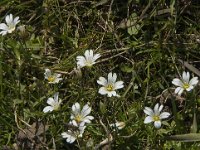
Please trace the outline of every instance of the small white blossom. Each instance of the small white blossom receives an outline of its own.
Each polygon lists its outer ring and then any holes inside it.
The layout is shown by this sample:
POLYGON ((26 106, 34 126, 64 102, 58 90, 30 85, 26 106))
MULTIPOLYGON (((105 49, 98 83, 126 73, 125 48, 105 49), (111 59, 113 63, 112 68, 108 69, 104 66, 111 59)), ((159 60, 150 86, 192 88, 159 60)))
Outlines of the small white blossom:
POLYGON ((48 98, 47 103, 48 104, 51 106, 46 106, 43 110, 44 113, 51 112, 54 110, 55 110, 55 111, 59 109, 61 102, 62 101, 58 99, 58 95, 59 93, 58 92, 54 94, 54 98, 50 98, 52 97, 48 98))
POLYGON ((62 75, 61 74, 53 73, 53 75, 49 69, 45 69, 45 74, 44 72, 45 78, 46 79, 48 80, 48 83, 54 84, 59 82, 59 81, 63 79, 59 77, 62 75))
POLYGON ((103 85, 104 86, 100 88, 98 92, 103 95, 106 95, 106 93, 108 97, 117 96, 119 97, 119 95, 117 94, 115 90, 120 89, 124 87, 123 82, 124 81, 118 81, 116 82, 117 77, 116 73, 113 73, 112 75, 111 71, 108 75, 108 80, 107 80, 103 77, 99 77, 99 81, 98 79, 97 82, 99 85, 103 85))
POLYGON ((198 77, 193 77, 190 81, 190 76, 189 72, 185 72, 185 70, 182 75, 182 79, 177 78, 173 79, 172 83, 177 86, 179 86, 175 89, 175 93, 179 95, 181 95, 184 90, 189 91, 190 91, 195 87, 193 86, 197 85, 198 81, 198 77))
POLYGON ((76 126, 71 123, 73 122, 68 123, 72 125, 77 129, 71 129, 66 132, 61 133, 62 137, 67 139, 65 140, 69 143, 73 143, 77 138, 82 137, 82 133, 83 134, 86 127, 87 126, 76 126))
POLYGON ((17 24, 20 22, 19 17, 15 17, 13 20, 13 15, 12 14, 8 15, 7 15, 5 19, 6 23, 5 25, 5 23, 1 23, 0 26, 0 30, 3 30, 1 31, 0 32, 0 34, 4 36, 5 35, 8 33, 12 33, 15 29, 17 24))
POLYGON ((161 112, 164 106, 162 105, 161 104, 159 108, 159 104, 158 103, 154 106, 154 110, 150 109, 152 108, 146 107, 145 106, 144 113, 148 115, 145 119, 144 122, 145 124, 149 123, 154 122, 154 126, 157 128, 160 128, 161 126, 161 120, 169 117, 170 115, 170 113, 166 112, 162 112, 161 114, 161 112))
POLYGON ((125 123, 123 122, 116 121, 118 122, 111 124, 110 125, 110 126, 118 129, 119 130, 123 129, 125 127, 125 123))
POLYGON ((92 120, 95 118, 92 116, 88 116, 91 112, 91 107, 88 106, 88 104, 84 105, 81 111, 80 105, 77 101, 72 107, 71 119, 74 126, 75 125, 76 127, 76 124, 82 126, 86 123, 91 123, 91 119, 92 120))
POLYGON ((96 63, 95 61, 99 58, 100 58, 101 55, 99 54, 95 54, 95 56, 93 50, 86 50, 84 54, 84 56, 77 56, 76 61, 77 59, 77 66, 81 68, 85 66, 90 67, 96 63))

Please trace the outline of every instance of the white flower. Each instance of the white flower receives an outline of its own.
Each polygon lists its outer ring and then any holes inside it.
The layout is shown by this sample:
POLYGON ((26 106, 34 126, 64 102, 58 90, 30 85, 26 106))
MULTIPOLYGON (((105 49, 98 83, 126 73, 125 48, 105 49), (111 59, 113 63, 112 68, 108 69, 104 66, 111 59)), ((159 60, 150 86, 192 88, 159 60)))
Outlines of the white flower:
POLYGON ((162 112, 161 114, 161 112, 163 108, 163 105, 160 105, 160 108, 159 106, 158 102, 154 107, 154 110, 150 109, 152 108, 146 107, 145 106, 144 113, 148 115, 145 119, 144 122, 145 124, 149 123, 154 122, 154 126, 157 128, 160 128, 161 126, 161 120, 169 117, 170 115, 170 113, 166 112, 162 112))
POLYGON ((109 73, 108 75, 108 79, 107 81, 104 77, 100 77, 98 81, 97 79, 97 83, 100 85, 102 85, 104 86, 100 88, 98 92, 103 95, 106 95, 107 93, 108 97, 116 96, 120 97, 119 96, 116 92, 115 90, 120 89, 124 87, 123 82, 124 81, 118 81, 116 82, 117 77, 116 73, 109 73))
POLYGON ((119 130, 123 129, 125 127, 125 123, 123 122, 119 122, 117 121, 116 123, 110 124, 110 126, 118 129, 119 130))
POLYGON ((190 81, 190 76, 189 72, 185 72, 185 70, 182 75, 182 79, 178 79, 178 78, 173 79, 172 83, 177 86, 179 86, 175 89, 175 93, 179 95, 181 95, 184 90, 189 91, 191 91, 198 82, 198 77, 193 77, 190 81))
POLYGON ((92 120, 95 118, 92 116, 87 116, 89 115, 91 111, 91 107, 88 106, 88 104, 84 105, 81 111, 80 106, 80 105, 78 102, 76 103, 72 106, 72 113, 70 118, 71 118, 73 125, 77 126, 76 125, 76 124, 82 126, 86 123, 91 123, 91 119, 92 120))
POLYGON ((61 80, 63 79, 59 77, 61 76, 61 74, 53 73, 53 75, 49 69, 45 69, 45 74, 44 72, 45 78, 46 79, 50 82, 47 83, 52 83, 53 84, 57 83, 61 80))
POLYGON ((61 100, 58 100, 58 95, 59 93, 58 92, 54 94, 54 98, 50 98, 52 97, 48 98, 47 103, 48 104, 51 106, 46 106, 43 110, 44 113, 51 112, 54 110, 58 110, 60 106, 61 102, 61 100))
POLYGON ((85 56, 86 57, 82 56, 77 56, 76 61, 77 59, 77 66, 81 68, 85 66, 90 67, 96 63, 95 61, 99 58, 100 58, 101 55, 99 54, 95 54, 94 56, 93 50, 86 50, 84 54, 85 56))
MULTIPOLYGON (((86 127, 87 126, 76 126, 75 125, 76 129, 71 129, 66 132, 61 133, 62 137, 67 139, 65 140, 69 143, 73 143, 77 138, 82 137, 82 133, 83 134, 86 127)), ((72 124, 73 125, 71 122, 68 124, 72 124)))
POLYGON ((12 14, 8 15, 7 15, 5 19, 6 23, 5 25, 5 23, 1 23, 0 26, 0 30, 3 30, 1 31, 0 32, 0 34, 4 36, 5 35, 8 33, 12 33, 15 29, 17 24, 20 22, 19 17, 15 17, 13 20, 13 15, 12 14))

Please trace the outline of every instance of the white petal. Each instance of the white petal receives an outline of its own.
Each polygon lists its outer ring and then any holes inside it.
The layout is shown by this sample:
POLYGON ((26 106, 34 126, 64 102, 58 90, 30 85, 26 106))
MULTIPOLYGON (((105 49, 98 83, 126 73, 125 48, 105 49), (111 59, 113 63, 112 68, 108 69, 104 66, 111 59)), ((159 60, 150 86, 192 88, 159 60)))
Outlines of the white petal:
POLYGON ((174 80, 173 78, 172 84, 176 85, 177 86, 181 86, 182 88, 183 84, 182 81, 180 79, 176 78, 174 80))
POLYGON ((189 72, 185 72, 185 70, 182 75, 183 80, 187 83, 189 83, 189 80, 190 76, 189 72))
POLYGON ((92 116, 88 116, 84 118, 83 122, 87 123, 91 123, 91 119, 92 120, 95 118, 92 116))
POLYGON ((65 140, 69 143, 73 143, 76 139, 76 137, 72 136, 71 136, 65 140))
POLYGON ((153 116, 154 114, 153 110, 149 107, 145 107, 144 112, 146 114, 150 116, 153 116))
POLYGON ((108 75, 108 83, 115 83, 117 78, 117 77, 116 73, 111 74, 113 73, 111 71, 108 75))
POLYGON ((159 112, 161 112, 164 106, 162 105, 160 105, 159 110, 159 112))
POLYGON ((59 83, 60 80, 62 80, 62 78, 56 78, 54 82, 55 83, 59 83))
POLYGON ((74 114, 80 113, 80 105, 77 101, 72 107, 72 110, 74 114))
POLYGON ((116 91, 107 91, 108 97, 112 97, 112 95, 115 96, 117 96, 116 91))
POLYGON ((159 111, 159 103, 157 103, 154 107, 154 112, 157 116, 160 112, 159 111))
POLYGON ((50 112, 54 110, 55 109, 51 106, 46 106, 43 110, 44 113, 50 112))
POLYGON ((53 98, 49 97, 51 98, 48 98, 47 103, 48 104, 52 106, 54 106, 55 102, 53 98))
POLYGON ((153 122, 153 118, 149 116, 147 116, 144 121, 145 124, 152 122, 153 122))
POLYGON ((63 138, 68 138, 65 140, 69 143, 73 143, 76 139, 76 135, 75 137, 74 132, 73 134, 71 130, 69 130, 66 132, 61 133, 61 134, 63 138))
POLYGON ((77 55, 76 60, 79 61, 85 62, 86 61, 84 56, 78 56, 77 55))
POLYGON ((169 117, 170 115, 170 113, 166 112, 162 112, 160 115, 160 119, 164 119, 169 117))
POLYGON ((97 83, 100 85, 106 86, 107 84, 107 80, 103 77, 99 77, 99 80, 97 80, 97 83))
POLYGON ((89 113, 90 115, 91 109, 92 108, 87 105, 89 104, 84 105, 84 106, 81 112, 81 113, 83 117, 87 116, 89 113))
POLYGON ((62 134, 61 132, 62 137, 64 138, 68 138, 70 136, 67 132, 63 132, 62 134))
POLYGON ((0 29, 7 31, 8 30, 8 26, 4 23, 1 23, 0 25, 0 29))
POLYGON ((81 126, 80 124, 79 129, 80 133, 79 137, 82 137, 82 133, 83 134, 86 127, 85 125, 81 126))
POLYGON ((190 85, 190 86, 185 90, 189 92, 190 91, 195 87, 190 85))
POLYGON ((102 56, 99 54, 95 54, 93 58, 94 62, 95 61, 102 56))
POLYGON ((4 36, 5 35, 9 32, 5 31, 1 31, 0 34, 4 36))
POLYGON ((184 89, 181 87, 177 87, 175 90, 175 94, 178 94, 181 89, 184 89))
POLYGON ((161 126, 161 121, 156 121, 155 120, 154 125, 156 128, 160 128, 161 126))
POLYGON ((81 56, 77 56, 76 60, 77 58, 77 65, 81 67, 84 67, 86 65, 86 61, 85 57, 81 56))
POLYGON ((84 54, 86 59, 89 57, 90 57, 90 50, 86 50, 84 54))
POLYGON ((15 26, 17 24, 20 22, 19 17, 15 17, 14 22, 13 20, 15 26))
POLYGON ((54 101, 58 103, 58 98, 59 92, 56 92, 54 95, 54 101))
POLYGON ((92 57, 93 59, 93 54, 94 54, 93 50, 89 50, 89 57, 92 57))
POLYGON ((45 74, 44 72, 45 78, 45 79, 49 79, 47 78, 51 76, 51 71, 49 69, 45 69, 45 74))
POLYGON ((7 15, 5 19, 7 24, 11 24, 9 23, 13 22, 13 15, 11 14, 9 15, 7 15))
POLYGON ((53 75, 57 78, 61 77, 61 74, 54 73, 56 74, 53 75))
POLYGON ((78 127, 78 125, 76 121, 74 120, 73 120, 69 123, 71 124, 77 127, 78 127))
POLYGON ((106 87, 101 87, 98 92, 99 93, 102 95, 105 95, 109 92, 104 88, 106 87))
POLYGON ((185 89, 181 88, 180 89, 178 93, 179 97, 181 95, 184 90, 185 89))
POLYGON ((95 118, 92 116, 86 116, 85 119, 92 120, 95 118))
POLYGON ((189 85, 196 85, 198 82, 198 77, 194 77, 190 80, 189 85))
POLYGON ((114 85, 114 89, 117 90, 115 89, 120 89, 124 87, 123 82, 124 81, 117 81, 114 85))
POLYGON ((84 119, 83 122, 87 123, 91 123, 92 122, 88 119, 84 119))

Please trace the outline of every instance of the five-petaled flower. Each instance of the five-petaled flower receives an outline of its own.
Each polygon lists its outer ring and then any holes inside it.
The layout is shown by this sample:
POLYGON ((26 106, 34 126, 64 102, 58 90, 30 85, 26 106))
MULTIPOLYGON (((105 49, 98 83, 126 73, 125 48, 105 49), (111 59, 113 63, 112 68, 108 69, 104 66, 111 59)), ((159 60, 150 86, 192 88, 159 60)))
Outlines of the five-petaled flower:
POLYGON ((179 95, 181 95, 184 90, 189 91, 191 91, 198 82, 198 77, 193 77, 190 81, 190 76, 189 72, 185 72, 185 70, 182 75, 182 79, 177 78, 173 79, 172 83, 177 86, 179 86, 175 89, 175 93, 179 95))
POLYGON ((95 61, 99 58, 100 58, 101 55, 99 54, 95 54, 95 56, 93 50, 86 50, 84 54, 85 56, 86 57, 82 56, 77 56, 76 58, 77 62, 77 66, 81 68, 85 66, 90 67, 96 63, 95 61))
POLYGON ((144 112, 144 113, 148 115, 145 119, 144 122, 145 124, 149 123, 154 122, 154 126, 157 128, 160 128, 161 126, 161 120, 169 117, 170 115, 170 113, 166 112, 162 112, 161 114, 161 112, 164 106, 162 105, 160 105, 160 108, 158 103, 154 106, 154 110, 153 110, 149 107, 145 107, 144 112))
POLYGON ((19 17, 15 17, 13 20, 13 15, 12 14, 8 15, 7 15, 5 19, 6 23, 5 25, 5 23, 1 23, 0 26, 0 30, 3 30, 1 31, 0 32, 0 34, 4 36, 5 35, 8 33, 12 33, 16 28, 16 25, 20 22, 19 17))
POLYGON ((59 82, 59 81, 63 79, 59 77, 62 75, 61 74, 53 73, 53 75, 49 69, 45 69, 45 74, 44 72, 45 78, 46 79, 48 80, 48 83, 54 84, 59 82))
POLYGON ((77 126, 76 125, 84 126, 85 123, 91 123, 91 119, 92 120, 95 118, 92 116, 88 116, 91 112, 91 107, 88 106, 88 104, 84 105, 81 111, 80 105, 77 101, 72 107, 72 108, 71 118, 73 125, 77 126))
POLYGON ((48 97, 47 104, 51 105, 50 106, 46 106, 43 110, 44 113, 51 112, 54 110, 55 110, 55 111, 59 109, 61 102, 62 101, 58 99, 58 95, 59 93, 58 92, 54 94, 54 98, 50 97, 49 99, 48 97))
POLYGON ((76 125, 72 124, 72 122, 68 123, 70 124, 75 127, 73 128, 75 129, 70 129, 66 132, 61 133, 62 137, 67 139, 65 140, 69 143, 73 143, 77 138, 82 137, 82 133, 83 134, 86 127, 87 126, 82 125, 84 126, 76 125))
POLYGON ((106 95, 106 93, 108 97, 117 96, 119 97, 119 95, 117 94, 115 90, 120 89, 124 87, 123 82, 124 81, 118 81, 116 82, 117 77, 116 73, 113 73, 112 75, 111 71, 108 75, 108 80, 107 80, 103 77, 99 77, 99 81, 98 79, 97 82, 99 85, 103 85, 104 86, 100 88, 98 92, 103 95, 106 95))

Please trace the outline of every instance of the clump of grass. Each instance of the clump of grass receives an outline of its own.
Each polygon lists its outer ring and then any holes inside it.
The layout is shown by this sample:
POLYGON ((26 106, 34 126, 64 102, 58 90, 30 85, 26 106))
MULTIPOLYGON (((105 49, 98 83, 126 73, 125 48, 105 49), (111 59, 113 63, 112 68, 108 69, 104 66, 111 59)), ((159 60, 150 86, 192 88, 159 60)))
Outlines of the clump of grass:
POLYGON ((19 16, 20 21, 13 32, 0 37, 0 94, 1 102, 0 109, 1 113, 0 120, 0 147, 4 149, 117 149, 189 149, 197 149, 199 144, 194 142, 199 140, 199 84, 195 84, 193 90, 188 90, 189 83, 183 87, 184 92, 178 95, 174 92, 175 86, 171 83, 174 78, 180 78, 183 71, 190 72, 191 77, 200 77, 199 64, 199 10, 199 1, 164 1, 158 0, 154 1, 130 0, 126 2, 110 0, 100 1, 72 1, 56 0, 33 1, 2 0, 0 4, 0 22, 4 24, 6 15, 19 16), (160 120, 158 114, 152 117, 152 121, 162 121, 162 125, 157 129, 151 124, 144 124, 145 116, 144 111, 145 107, 153 108, 157 103, 164 106, 162 111, 171 114, 164 120, 160 120), (86 50, 93 50, 93 54, 100 54, 97 59, 87 59, 87 64, 81 65, 86 50), (89 121, 82 116, 84 113, 73 114, 78 112, 77 103, 83 108, 92 109, 86 114, 94 118, 89 121), (52 76, 47 76, 43 73, 48 69, 52 72, 52 76), (116 81, 124 81, 120 84, 115 85, 116 81), (115 72, 118 80, 113 79, 115 72), (112 72, 112 78, 106 77, 112 72), (62 78, 54 82, 57 77, 62 78), (79 127, 86 126, 84 130, 79 127), (73 134, 67 137, 69 132, 73 134))

